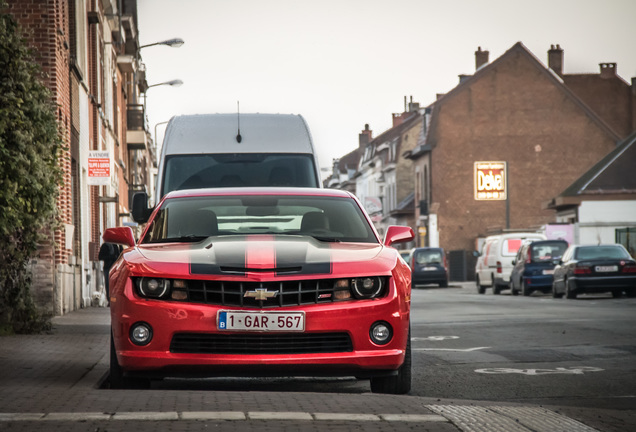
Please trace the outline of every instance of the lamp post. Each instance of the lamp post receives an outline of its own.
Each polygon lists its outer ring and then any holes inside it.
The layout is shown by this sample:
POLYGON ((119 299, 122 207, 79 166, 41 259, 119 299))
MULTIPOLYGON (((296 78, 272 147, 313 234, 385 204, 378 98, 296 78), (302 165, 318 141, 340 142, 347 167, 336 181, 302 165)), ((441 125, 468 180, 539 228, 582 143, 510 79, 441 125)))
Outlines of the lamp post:
POLYGON ((159 86, 166 85, 177 87, 181 86, 183 83, 183 81, 179 79, 176 79, 168 81, 159 83, 151 85, 150 85, 145 89, 144 94, 144 102, 143 111, 145 116, 146 111, 146 107, 147 93, 148 89, 159 86))
POLYGON ((184 44, 184 40, 180 38, 175 38, 167 40, 153 43, 140 46, 137 50, 140 50, 147 47, 158 45, 164 45, 172 47, 177 48, 183 45, 184 44))
MULTIPOLYGON (((166 124, 170 122, 168 121, 164 121, 156 124, 155 123, 154 132, 155 148, 157 148, 159 143, 158 141, 157 132, 157 127, 160 125, 166 124)), ((155 152, 155 156, 158 157, 157 152, 155 152)))

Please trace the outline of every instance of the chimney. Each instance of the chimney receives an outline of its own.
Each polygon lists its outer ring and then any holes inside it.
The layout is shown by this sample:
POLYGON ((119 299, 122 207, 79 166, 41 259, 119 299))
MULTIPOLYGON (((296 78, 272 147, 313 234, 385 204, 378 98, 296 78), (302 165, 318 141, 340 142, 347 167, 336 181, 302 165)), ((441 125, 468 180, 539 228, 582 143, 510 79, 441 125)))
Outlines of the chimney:
POLYGON ((489 62, 489 51, 482 51, 480 46, 476 52, 475 53, 475 67, 477 71, 480 67, 481 67, 489 62))
POLYGON ((408 107, 408 112, 418 112, 419 110, 419 103, 415 103, 413 102, 413 98, 414 97, 410 96, 410 101, 408 107))
POLYGON ((369 124, 365 124, 365 128, 359 135, 359 148, 365 148, 368 143, 373 139, 372 136, 372 132, 369 128, 369 124))
POLYGON ((616 68, 617 64, 615 63, 600 63, 600 77, 603 78, 611 78, 616 77, 617 73, 616 68))
POLYGON ((551 45, 551 49, 548 52, 548 67, 554 71, 557 75, 562 76, 563 74, 563 48, 562 50, 559 44, 555 45, 551 45))

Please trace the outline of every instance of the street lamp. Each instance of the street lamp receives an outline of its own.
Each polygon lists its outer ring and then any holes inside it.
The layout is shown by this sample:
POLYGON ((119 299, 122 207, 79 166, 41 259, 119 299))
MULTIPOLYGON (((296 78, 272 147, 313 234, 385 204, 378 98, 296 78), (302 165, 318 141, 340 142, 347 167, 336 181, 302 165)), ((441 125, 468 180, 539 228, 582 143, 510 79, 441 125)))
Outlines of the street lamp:
POLYGON ((183 81, 179 79, 176 79, 168 81, 151 85, 148 86, 144 91, 144 102, 143 111, 145 114, 146 110, 147 90, 153 87, 165 85, 173 86, 177 87, 182 85, 183 81))
POLYGON ((149 85, 146 89, 146 90, 152 87, 164 85, 174 86, 177 87, 182 85, 183 83, 183 81, 179 79, 175 79, 173 80, 172 80, 164 82, 151 85, 149 85))
POLYGON ((175 38, 167 40, 153 43, 140 46, 137 50, 140 50, 147 47, 158 45, 164 45, 172 47, 177 48, 183 45, 184 44, 184 40, 180 38, 175 38))

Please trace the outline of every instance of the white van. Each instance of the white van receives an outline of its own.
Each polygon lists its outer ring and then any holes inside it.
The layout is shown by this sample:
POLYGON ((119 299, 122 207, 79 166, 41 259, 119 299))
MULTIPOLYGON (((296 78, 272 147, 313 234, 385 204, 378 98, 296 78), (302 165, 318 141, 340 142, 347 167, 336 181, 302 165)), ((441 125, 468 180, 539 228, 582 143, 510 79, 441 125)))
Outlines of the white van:
MULTIPOLYGON (((156 203, 165 195, 173 190, 219 187, 281 186, 302 187, 321 187, 320 169, 309 129, 302 116, 289 114, 208 114, 175 116, 168 123, 159 160, 155 191, 156 203)), ((148 207, 148 196, 138 192, 133 199, 133 219, 138 222, 145 222, 152 211, 148 207)))
POLYGON ((475 270, 475 278, 476 284, 479 294, 484 294, 487 288, 491 287, 494 294, 499 294, 501 290, 510 288, 510 277, 513 267, 512 262, 521 246, 525 241, 546 240, 546 236, 540 233, 524 232, 516 232, 490 236, 485 239, 481 251, 477 253, 478 258, 475 270))

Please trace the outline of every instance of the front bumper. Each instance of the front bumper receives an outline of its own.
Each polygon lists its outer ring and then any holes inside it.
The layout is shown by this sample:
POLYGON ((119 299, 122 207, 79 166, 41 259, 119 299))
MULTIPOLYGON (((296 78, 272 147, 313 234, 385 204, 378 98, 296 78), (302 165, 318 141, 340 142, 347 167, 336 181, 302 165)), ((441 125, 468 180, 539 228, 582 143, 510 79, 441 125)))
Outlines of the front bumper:
MULTIPOLYGON (((246 308, 141 299, 134 294, 129 280, 123 295, 119 295, 111 305, 112 328, 118 362, 127 375, 170 376, 236 376, 325 375, 332 376, 355 375, 382 375, 398 369, 404 361, 409 322, 409 304, 396 294, 396 288, 392 286, 387 297, 371 300, 348 301, 260 310, 246 308), (253 335, 257 332, 224 331, 217 328, 217 311, 227 309, 276 312, 305 311, 305 334, 346 333, 351 340, 351 350, 342 352, 259 354, 226 353, 222 354, 171 352, 171 343, 176 334, 224 335, 253 335), (133 345, 129 335, 131 326, 138 322, 144 322, 152 326, 153 338, 147 346, 133 345), (383 321, 389 324, 393 331, 393 337, 387 345, 379 346, 372 341, 369 334, 370 327, 377 321, 383 321)), ((272 331, 258 334, 273 335, 272 331)))

